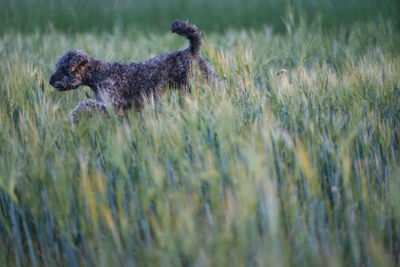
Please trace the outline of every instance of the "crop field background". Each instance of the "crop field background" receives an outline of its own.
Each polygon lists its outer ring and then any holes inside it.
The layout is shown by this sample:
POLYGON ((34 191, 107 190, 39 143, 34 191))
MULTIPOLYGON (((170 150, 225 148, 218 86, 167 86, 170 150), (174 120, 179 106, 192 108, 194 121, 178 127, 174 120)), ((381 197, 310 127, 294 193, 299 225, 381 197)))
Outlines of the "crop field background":
POLYGON ((400 262, 400 22, 400 2, 393 0, 322 0, 285 1, 269 0, 203 0, 100 1, 1 0, 0 49, 0 266, 398 266, 400 262), (70 48, 84 49, 90 56, 113 61, 142 61, 158 54, 187 47, 187 41, 169 32, 170 25, 175 18, 188 19, 203 31, 204 42, 202 54, 220 74, 222 83, 209 85, 196 78, 191 82, 190 95, 171 90, 158 101, 149 103, 141 113, 132 111, 125 117, 112 116, 107 119, 97 116, 83 119, 77 128, 68 123, 67 114, 80 101, 93 96, 88 87, 62 93, 52 89, 48 82, 58 57, 70 48))

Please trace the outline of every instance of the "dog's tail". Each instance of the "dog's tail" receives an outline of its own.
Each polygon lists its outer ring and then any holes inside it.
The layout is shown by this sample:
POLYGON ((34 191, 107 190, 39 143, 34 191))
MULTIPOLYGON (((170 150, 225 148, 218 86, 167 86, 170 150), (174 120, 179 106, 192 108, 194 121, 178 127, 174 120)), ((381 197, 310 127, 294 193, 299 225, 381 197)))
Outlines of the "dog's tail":
POLYGON ((190 42, 189 51, 190 49, 191 54, 196 56, 199 55, 202 42, 201 35, 196 26, 188 23, 189 22, 180 21, 176 20, 171 26, 171 31, 187 38, 190 42))

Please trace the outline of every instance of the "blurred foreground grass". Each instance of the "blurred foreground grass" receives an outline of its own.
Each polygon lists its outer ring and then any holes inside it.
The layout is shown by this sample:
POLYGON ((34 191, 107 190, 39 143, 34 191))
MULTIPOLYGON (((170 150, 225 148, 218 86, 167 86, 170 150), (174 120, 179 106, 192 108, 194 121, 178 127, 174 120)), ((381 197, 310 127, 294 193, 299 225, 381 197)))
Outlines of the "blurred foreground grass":
POLYGON ((321 266, 389 266, 399 264, 400 242, 399 152, 400 138, 400 36, 393 20, 383 17, 327 32, 318 24, 311 24, 288 13, 285 20, 286 33, 278 34, 268 27, 257 30, 229 30, 221 34, 211 33, 206 36, 203 54, 227 80, 224 84, 214 88, 193 81, 191 94, 183 96, 177 92, 170 92, 158 102, 152 103, 140 114, 132 113, 126 118, 90 118, 72 130, 65 116, 79 101, 91 95, 89 88, 63 93, 54 91, 47 82, 58 56, 71 47, 82 49, 95 57, 116 61, 140 61, 160 53, 188 46, 183 40, 169 33, 145 34, 135 30, 69 35, 53 30, 28 34, 16 32, 4 33, 0 40, 0 265, 11 266, 112 266, 180 266, 287 266, 292 265, 321 266))

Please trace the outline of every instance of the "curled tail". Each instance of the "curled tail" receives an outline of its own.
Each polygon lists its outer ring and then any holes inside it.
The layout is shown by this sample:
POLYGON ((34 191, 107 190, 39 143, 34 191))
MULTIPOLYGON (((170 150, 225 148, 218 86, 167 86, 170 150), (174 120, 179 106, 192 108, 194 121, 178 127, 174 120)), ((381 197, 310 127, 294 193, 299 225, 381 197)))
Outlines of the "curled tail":
POLYGON ((189 40, 190 44, 189 49, 192 55, 196 56, 199 55, 202 42, 201 35, 196 26, 188 23, 189 22, 180 21, 176 20, 171 26, 171 31, 180 35, 183 36, 189 40))

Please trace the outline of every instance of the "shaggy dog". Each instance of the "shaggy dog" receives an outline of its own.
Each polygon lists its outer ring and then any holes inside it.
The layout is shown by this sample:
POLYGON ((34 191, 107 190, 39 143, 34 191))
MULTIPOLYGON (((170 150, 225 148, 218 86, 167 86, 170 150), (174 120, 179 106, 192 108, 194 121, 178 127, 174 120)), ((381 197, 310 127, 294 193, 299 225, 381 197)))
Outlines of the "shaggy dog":
POLYGON ((188 79, 193 70, 194 65, 198 67, 204 79, 208 81, 218 80, 218 76, 210 65, 200 56, 200 49, 202 42, 201 35, 196 26, 182 21, 175 21, 171 26, 171 31, 183 36, 189 40, 190 44, 188 48, 161 55, 140 63, 128 63, 108 62, 90 57, 81 50, 69 50, 60 57, 56 65, 57 69, 48 82, 59 91, 64 91, 77 88, 83 85, 92 88, 96 98, 80 102, 70 113, 69 118, 76 124, 81 114, 97 112, 103 114, 108 114, 105 103, 109 103, 113 109, 120 114, 125 110, 133 107, 140 110, 147 99, 156 99, 168 88, 185 89, 188 85, 188 79))

